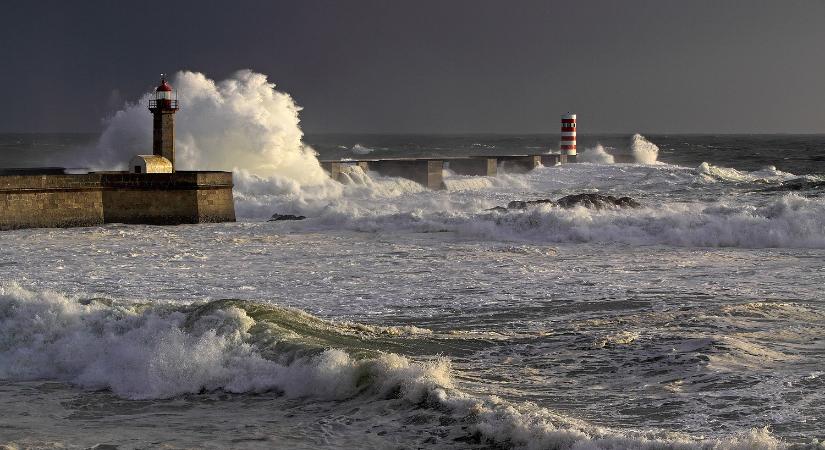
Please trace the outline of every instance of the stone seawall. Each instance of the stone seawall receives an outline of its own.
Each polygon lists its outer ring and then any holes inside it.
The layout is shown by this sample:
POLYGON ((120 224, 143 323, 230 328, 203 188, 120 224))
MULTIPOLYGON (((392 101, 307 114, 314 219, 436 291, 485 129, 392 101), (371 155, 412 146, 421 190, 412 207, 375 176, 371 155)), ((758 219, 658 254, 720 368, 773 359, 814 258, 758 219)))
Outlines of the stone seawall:
POLYGON ((232 195, 232 174, 228 172, 181 172, 162 174, 134 174, 117 172, 76 175, 22 175, 0 176, 0 230, 20 228, 90 226, 106 223, 120 223, 168 225, 190 223, 235 221, 234 205, 232 195))

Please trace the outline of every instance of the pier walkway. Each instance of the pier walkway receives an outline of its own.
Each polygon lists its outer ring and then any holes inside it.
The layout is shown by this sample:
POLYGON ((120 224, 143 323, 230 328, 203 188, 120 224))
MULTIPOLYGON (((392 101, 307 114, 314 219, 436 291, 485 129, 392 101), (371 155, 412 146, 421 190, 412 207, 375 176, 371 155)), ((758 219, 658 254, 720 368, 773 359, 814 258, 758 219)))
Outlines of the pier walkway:
POLYGON ((322 160, 321 165, 331 178, 337 181, 342 181, 345 175, 350 173, 354 167, 360 167, 364 172, 373 171, 383 176, 399 177, 411 180, 431 189, 440 189, 444 187, 442 176, 442 171, 447 168, 457 175, 476 176, 496 176, 499 170, 511 173, 524 173, 540 166, 553 166, 576 161, 574 157, 558 154, 533 154, 529 155, 471 156, 464 157, 397 158, 338 160, 322 160))

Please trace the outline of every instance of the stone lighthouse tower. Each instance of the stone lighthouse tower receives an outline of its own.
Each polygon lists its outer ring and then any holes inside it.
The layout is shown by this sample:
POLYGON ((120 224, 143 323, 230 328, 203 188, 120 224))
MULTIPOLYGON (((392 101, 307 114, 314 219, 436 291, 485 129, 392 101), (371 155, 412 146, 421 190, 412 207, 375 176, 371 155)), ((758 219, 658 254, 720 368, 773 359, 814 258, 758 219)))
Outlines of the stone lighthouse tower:
POLYGON ((172 87, 162 74, 160 83, 155 91, 155 96, 154 100, 150 100, 149 109, 153 115, 153 155, 165 158, 171 163, 173 171, 175 166, 174 141, 174 117, 179 108, 177 96, 172 87))

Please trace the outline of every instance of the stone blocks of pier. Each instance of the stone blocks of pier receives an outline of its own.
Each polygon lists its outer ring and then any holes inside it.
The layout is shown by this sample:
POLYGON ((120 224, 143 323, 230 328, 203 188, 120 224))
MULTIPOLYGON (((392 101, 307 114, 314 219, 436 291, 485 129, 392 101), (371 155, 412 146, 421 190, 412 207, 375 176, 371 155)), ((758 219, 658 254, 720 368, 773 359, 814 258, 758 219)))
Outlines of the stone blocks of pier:
POLYGON ((457 175, 478 176, 495 176, 497 172, 498 159, 494 157, 472 157, 468 158, 460 158, 448 160, 449 169, 457 175))
POLYGON ((344 169, 348 164, 344 162, 322 161, 321 164, 322 167, 333 180, 337 181, 341 181, 340 177, 344 169))
POLYGON ((133 174, 122 172, 96 173, 72 175, 50 175, 0 176, 0 230, 22 228, 90 226, 108 223, 123 223, 168 225, 190 223, 235 221, 235 215, 232 191, 232 174, 227 172, 180 172, 157 174, 133 174))

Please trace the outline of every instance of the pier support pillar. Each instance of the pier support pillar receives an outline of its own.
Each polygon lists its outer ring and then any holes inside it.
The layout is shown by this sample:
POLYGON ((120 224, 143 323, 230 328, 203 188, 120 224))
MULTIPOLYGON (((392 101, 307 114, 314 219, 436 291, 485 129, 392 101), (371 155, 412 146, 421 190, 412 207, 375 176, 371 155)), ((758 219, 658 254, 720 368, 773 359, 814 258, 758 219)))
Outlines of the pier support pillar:
POLYGON ((444 164, 444 160, 415 159, 399 159, 397 160, 377 160, 369 162, 369 170, 374 171, 384 176, 405 178, 416 182, 430 189, 444 189, 442 174, 444 164))

